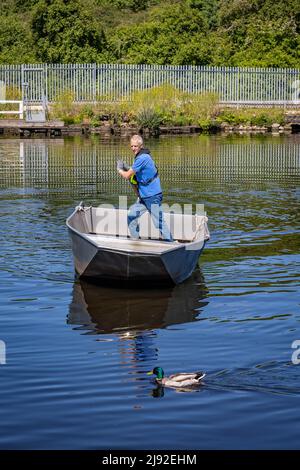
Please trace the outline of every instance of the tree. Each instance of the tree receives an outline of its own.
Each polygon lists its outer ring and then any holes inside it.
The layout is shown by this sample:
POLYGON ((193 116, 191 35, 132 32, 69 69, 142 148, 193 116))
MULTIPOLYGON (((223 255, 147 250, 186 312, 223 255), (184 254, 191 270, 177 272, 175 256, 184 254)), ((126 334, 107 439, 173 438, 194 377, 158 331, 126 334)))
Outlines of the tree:
POLYGON ((0 62, 5 63, 32 62, 106 62, 189 65, 300 67, 300 3, 294 0, 221 0, 0 0, 0 62))
POLYGON ((92 9, 83 6, 82 2, 78 0, 40 0, 34 10, 32 21, 32 30, 35 41, 36 41, 38 58, 42 61, 55 63, 60 62, 80 63, 83 62, 95 62, 101 58, 101 54, 106 47, 106 41, 103 28, 96 23, 92 9))
POLYGON ((188 49, 194 50, 191 54, 193 64, 207 63, 207 55, 201 51, 201 44, 208 29, 208 27, 203 14, 197 10, 191 10, 187 5, 179 3, 173 4, 169 4, 154 8, 150 12, 149 19, 143 23, 134 25, 124 26, 117 28, 111 39, 110 44, 111 49, 118 61, 129 63, 164 64, 185 64, 189 63, 187 58, 188 49), (197 43, 200 51, 196 52, 197 43))
POLYGON ((246 38, 244 42, 235 53, 232 58, 233 65, 246 66, 275 67, 295 67, 299 66, 299 58, 300 44, 300 38, 295 32, 295 25, 288 19, 281 19, 270 21, 265 21, 257 19, 255 24, 249 23, 246 30, 246 38))
POLYGON ((160 3, 159 0, 96 0, 97 5, 102 5, 106 6, 109 5, 117 8, 118 9, 132 10, 134 12, 145 10, 154 4, 160 3))
POLYGON ((219 32, 226 36, 232 44, 232 54, 228 62, 223 65, 253 66, 270 67, 299 67, 299 27, 300 5, 292 0, 277 0, 276 4, 269 0, 220 0, 220 7, 218 13, 220 27, 219 32))
POLYGON ((22 19, 15 15, 11 14, 11 15, 0 16, 0 63, 12 64, 15 63, 34 63, 36 59, 32 38, 27 24, 22 19))
POLYGON ((208 24, 210 29, 212 29, 216 28, 217 24, 217 16, 218 4, 218 0, 187 0, 189 6, 193 9, 197 9, 202 12, 208 24))

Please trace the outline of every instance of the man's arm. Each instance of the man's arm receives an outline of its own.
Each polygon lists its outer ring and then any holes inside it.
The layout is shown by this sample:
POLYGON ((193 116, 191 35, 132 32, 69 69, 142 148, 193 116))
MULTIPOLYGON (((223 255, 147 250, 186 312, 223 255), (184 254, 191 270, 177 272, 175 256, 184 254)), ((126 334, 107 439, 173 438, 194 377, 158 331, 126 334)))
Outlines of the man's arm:
POLYGON ((126 171, 121 169, 118 170, 119 174, 124 178, 128 180, 129 179, 135 174, 135 172, 132 168, 128 168, 130 169, 126 171))

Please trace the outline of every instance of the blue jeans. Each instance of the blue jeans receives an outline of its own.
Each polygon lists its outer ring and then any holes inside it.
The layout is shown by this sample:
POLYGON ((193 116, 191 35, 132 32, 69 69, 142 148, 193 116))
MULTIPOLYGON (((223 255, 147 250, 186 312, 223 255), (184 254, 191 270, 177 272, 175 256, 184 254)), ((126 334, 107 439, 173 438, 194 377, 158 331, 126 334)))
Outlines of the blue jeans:
POLYGON ((149 211, 150 214, 155 227, 159 230, 164 241, 174 241, 169 228, 165 221, 163 216, 163 212, 161 207, 162 199, 162 193, 156 195, 138 200, 138 201, 129 208, 128 215, 128 225, 130 233, 132 238, 139 238, 139 228, 138 219, 144 212, 149 211))

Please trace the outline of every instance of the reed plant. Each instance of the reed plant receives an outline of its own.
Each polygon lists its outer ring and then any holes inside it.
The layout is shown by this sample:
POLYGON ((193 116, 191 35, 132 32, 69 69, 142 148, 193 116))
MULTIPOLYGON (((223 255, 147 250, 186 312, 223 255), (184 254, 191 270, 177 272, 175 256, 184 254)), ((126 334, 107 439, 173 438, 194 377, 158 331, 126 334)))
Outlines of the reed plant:
POLYGON ((174 126, 189 125, 200 125, 204 123, 210 122, 217 112, 219 99, 217 95, 213 93, 209 93, 197 94, 184 92, 170 84, 166 83, 160 86, 138 91, 133 93, 129 100, 134 111, 137 123, 143 127, 153 128, 162 124, 174 126))

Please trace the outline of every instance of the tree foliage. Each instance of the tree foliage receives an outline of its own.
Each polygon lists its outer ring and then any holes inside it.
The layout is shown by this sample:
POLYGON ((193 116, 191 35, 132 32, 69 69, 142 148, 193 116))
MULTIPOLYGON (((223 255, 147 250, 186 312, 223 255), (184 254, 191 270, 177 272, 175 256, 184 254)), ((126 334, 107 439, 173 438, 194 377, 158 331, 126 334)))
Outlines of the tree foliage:
POLYGON ((206 63, 205 51, 202 50, 201 44, 208 29, 205 19, 202 13, 198 11, 193 11, 185 5, 178 4, 172 5, 169 4, 155 8, 151 11, 148 21, 131 26, 121 26, 117 28, 111 38, 110 43, 111 49, 116 56, 117 60, 127 63, 164 64, 168 63, 173 64, 206 63))
POLYGON ((35 61, 35 56, 32 38, 30 30, 26 26, 20 17, 10 14, 4 16, 0 16, 0 63, 5 63, 9 64, 18 63, 29 63, 35 61))
POLYGON ((31 26, 33 34, 37 47, 37 58, 42 61, 47 62, 94 62, 99 60, 101 52, 104 50, 106 41, 103 29, 96 21, 91 10, 84 8, 82 4, 79 0, 40 0, 33 11, 31 26))
POLYGON ((300 67, 300 3, 293 0, 204 0, 2 0, 0 4, 0 63, 38 62, 96 62, 195 65, 293 67, 300 67))

